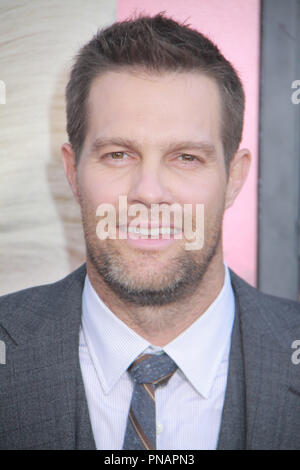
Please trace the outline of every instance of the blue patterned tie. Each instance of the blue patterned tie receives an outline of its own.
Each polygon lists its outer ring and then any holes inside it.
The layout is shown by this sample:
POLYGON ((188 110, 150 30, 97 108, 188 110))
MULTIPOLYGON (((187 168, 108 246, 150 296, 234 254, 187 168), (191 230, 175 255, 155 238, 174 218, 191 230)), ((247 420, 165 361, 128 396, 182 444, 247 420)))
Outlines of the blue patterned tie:
POLYGON ((123 446, 123 450, 156 450, 156 426, 155 403, 155 387, 167 382, 177 368, 176 363, 165 353, 161 354, 145 354, 137 358, 131 365, 128 370, 134 382, 134 386, 129 413, 123 446))

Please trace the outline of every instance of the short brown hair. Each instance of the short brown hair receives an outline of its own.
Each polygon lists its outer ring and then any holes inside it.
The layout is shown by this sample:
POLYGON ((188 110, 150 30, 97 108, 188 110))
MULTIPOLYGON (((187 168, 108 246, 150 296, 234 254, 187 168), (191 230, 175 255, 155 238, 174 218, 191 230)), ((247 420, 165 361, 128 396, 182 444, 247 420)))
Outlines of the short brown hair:
POLYGON ((67 132, 78 162, 85 138, 88 124, 87 101, 92 82, 98 75, 107 71, 118 70, 129 67, 145 69, 150 72, 158 73, 168 71, 184 72, 189 71, 198 71, 207 75, 215 80, 219 88, 221 99, 222 118, 221 133, 226 167, 228 171, 230 161, 237 150, 241 140, 243 126, 244 104, 245 99, 242 84, 236 72, 230 63, 210 40, 199 32, 166 16, 162 12, 152 17, 148 16, 140 16, 136 18, 116 23, 103 29, 98 30, 97 34, 85 45, 81 48, 76 58, 66 90, 67 118, 67 132))

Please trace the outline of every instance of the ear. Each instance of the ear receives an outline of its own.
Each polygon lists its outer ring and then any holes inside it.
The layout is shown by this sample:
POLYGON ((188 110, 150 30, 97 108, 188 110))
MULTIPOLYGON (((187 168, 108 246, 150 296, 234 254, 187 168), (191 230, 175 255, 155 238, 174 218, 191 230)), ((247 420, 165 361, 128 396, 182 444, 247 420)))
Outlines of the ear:
POLYGON ((76 160, 75 153, 72 147, 69 143, 66 143, 61 146, 63 164, 66 177, 71 188, 75 199, 79 203, 79 196, 77 180, 77 173, 76 160))
POLYGON ((226 192, 226 202, 225 207, 226 209, 232 206, 237 196, 240 192, 247 178, 250 166, 251 159, 251 155, 249 149, 240 149, 234 156, 230 164, 229 173, 226 192))

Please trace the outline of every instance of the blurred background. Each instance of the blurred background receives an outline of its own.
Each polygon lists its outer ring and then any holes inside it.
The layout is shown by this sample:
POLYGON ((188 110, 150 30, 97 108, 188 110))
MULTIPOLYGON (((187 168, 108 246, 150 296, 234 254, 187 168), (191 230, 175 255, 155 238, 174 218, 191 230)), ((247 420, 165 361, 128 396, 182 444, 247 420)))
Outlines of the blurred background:
POLYGON ((300 210, 299 201, 300 171, 299 167, 300 53, 300 0, 63 0, 1 0, 0 7, 0 294, 59 280, 85 261, 85 252, 79 210, 73 199, 63 173, 60 149, 62 143, 67 141, 64 92, 73 58, 78 50, 98 29, 138 13, 153 14, 164 11, 175 20, 183 21, 202 32, 215 42, 226 57, 233 63, 243 82, 246 94, 246 112, 242 146, 248 147, 252 153, 252 166, 247 182, 234 206, 226 212, 224 226, 224 250, 226 263, 239 275, 264 292, 299 300, 300 210))

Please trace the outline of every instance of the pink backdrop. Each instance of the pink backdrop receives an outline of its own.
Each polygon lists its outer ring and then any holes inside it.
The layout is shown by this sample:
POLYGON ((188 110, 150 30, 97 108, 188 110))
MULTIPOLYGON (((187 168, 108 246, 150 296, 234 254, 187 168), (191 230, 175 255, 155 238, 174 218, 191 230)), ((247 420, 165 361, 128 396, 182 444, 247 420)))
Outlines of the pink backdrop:
POLYGON ((258 107, 259 85, 259 51, 260 29, 260 0, 150 0, 118 0, 117 20, 122 20, 136 13, 153 14, 164 11, 175 19, 185 21, 206 35, 216 43, 222 52, 233 64, 237 70, 243 82, 246 95, 246 112, 242 146, 250 148, 252 155, 252 165, 248 179, 234 206, 226 212, 224 224, 224 246, 225 260, 232 269, 253 285, 256 285, 257 243, 257 159, 258 137, 258 107))

